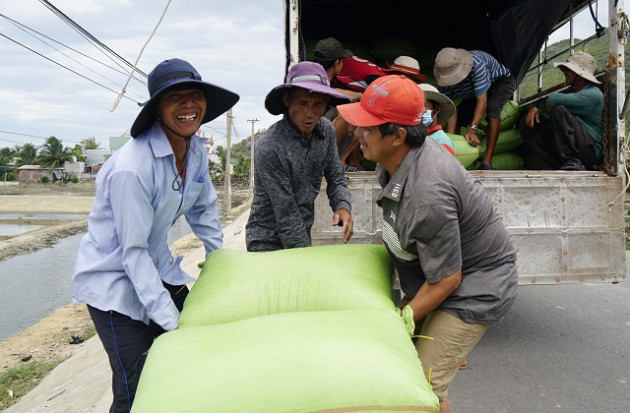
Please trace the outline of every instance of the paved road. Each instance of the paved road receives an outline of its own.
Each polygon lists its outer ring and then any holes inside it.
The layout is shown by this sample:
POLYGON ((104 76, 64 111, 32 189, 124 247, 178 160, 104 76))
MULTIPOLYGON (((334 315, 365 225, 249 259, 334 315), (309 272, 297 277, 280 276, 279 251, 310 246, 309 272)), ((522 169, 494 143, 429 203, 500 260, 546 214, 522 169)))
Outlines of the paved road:
POLYGON ((469 367, 457 374, 451 386, 450 397, 455 412, 472 413, 570 412, 625 413, 630 412, 630 281, 617 284, 585 284, 520 286, 517 302, 502 322, 489 329, 483 339, 468 357, 469 367))

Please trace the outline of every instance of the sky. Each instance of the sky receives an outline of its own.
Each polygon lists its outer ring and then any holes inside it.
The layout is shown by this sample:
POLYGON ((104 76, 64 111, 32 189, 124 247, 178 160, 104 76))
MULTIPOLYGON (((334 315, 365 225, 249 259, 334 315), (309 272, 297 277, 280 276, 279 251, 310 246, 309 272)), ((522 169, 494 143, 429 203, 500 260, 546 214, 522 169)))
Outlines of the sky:
MULTIPOLYGON (((30 142, 37 146, 43 144, 48 136, 54 136, 70 147, 91 136, 107 149, 110 136, 120 136, 129 130, 140 109, 137 103, 149 99, 145 77, 138 75, 128 83, 125 96, 112 113, 114 102, 126 82, 130 68, 96 46, 63 21, 38 0, 0 0, 0 113, 0 147, 20 145, 30 142)), ((271 88, 283 82, 285 64, 283 15, 284 9, 283 0, 171 0, 165 15, 138 62, 138 68, 147 75, 160 61, 175 57, 187 60, 198 70, 204 80, 238 93, 241 99, 233 108, 232 143, 248 138, 252 129, 251 119, 259 119, 254 124, 254 131, 267 128, 281 118, 269 114, 264 108, 264 98, 271 88)), ((124 59, 133 64, 164 11, 169 0, 48 0, 52 5, 124 59)), ((217 144, 225 145, 227 123, 225 114, 202 127, 207 137, 211 135, 217 144)))
MULTIPOLYGON (((110 136, 120 136, 129 130, 140 109, 136 103, 148 99, 145 77, 138 75, 129 82, 125 96, 112 113, 114 102, 127 80, 129 68, 96 47, 52 12, 39 0, 0 0, 0 114, 0 147, 20 145, 29 142, 40 146, 48 136, 56 136, 64 145, 71 146, 92 136, 107 149, 110 136)), ((283 81, 285 60, 284 41, 284 0, 171 0, 165 15, 155 34, 146 47, 138 63, 138 68, 147 75, 161 60, 177 57, 187 60, 193 64, 205 80, 238 93, 241 98, 233 109, 233 144, 251 135, 252 123, 247 120, 258 119, 254 126, 254 131, 267 128, 281 118, 269 114, 264 108, 264 99, 269 90, 283 81)), ((54 6, 121 57, 133 64, 160 18, 169 0, 48 0, 54 6)), ((203 126, 206 136, 212 136, 216 144, 225 145, 227 120, 225 115, 203 126)), ((576 37, 584 38, 595 27, 586 10, 576 24, 576 37)), ((607 0, 599 0, 600 22, 607 27, 607 0)), ((551 42, 568 35, 567 29, 552 37, 551 42)))

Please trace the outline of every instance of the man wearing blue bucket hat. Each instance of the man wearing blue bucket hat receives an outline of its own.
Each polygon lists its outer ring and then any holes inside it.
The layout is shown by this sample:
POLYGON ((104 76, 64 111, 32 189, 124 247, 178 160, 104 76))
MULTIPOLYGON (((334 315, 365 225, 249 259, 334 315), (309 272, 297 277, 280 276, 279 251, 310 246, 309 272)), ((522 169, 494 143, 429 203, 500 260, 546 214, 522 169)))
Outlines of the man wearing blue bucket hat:
POLYGON ((283 119, 272 125, 258 141, 255 151, 254 194, 249 220, 246 229, 246 245, 248 251, 268 251, 311 246, 310 232, 314 219, 314 201, 320 190, 322 176, 327 180, 327 194, 334 214, 332 224, 342 226, 343 242, 349 241, 353 231, 349 190, 337 149, 335 129, 330 121, 323 116, 328 104, 334 105, 349 102, 349 98, 331 88, 326 72, 319 63, 301 62, 291 67, 286 77, 286 82, 271 90, 265 100, 265 107, 273 115, 284 115, 283 119))
POLYGON ((203 81, 196 69, 189 63, 180 59, 170 59, 158 64, 148 77, 149 100, 145 102, 131 129, 132 139, 106 161, 97 176, 95 201, 88 219, 88 231, 80 243, 73 280, 74 301, 86 303, 98 334, 108 355, 113 376, 112 382, 113 402, 109 412, 130 412, 146 354, 154 339, 162 333, 177 328, 180 311, 188 291, 186 284, 193 281, 179 266, 182 257, 172 258, 167 243, 167 233, 175 221, 183 215, 193 231, 203 242, 207 253, 222 246, 222 232, 215 206, 217 196, 210 179, 204 139, 195 135, 201 125, 219 116, 235 104, 239 98, 237 94, 203 81))

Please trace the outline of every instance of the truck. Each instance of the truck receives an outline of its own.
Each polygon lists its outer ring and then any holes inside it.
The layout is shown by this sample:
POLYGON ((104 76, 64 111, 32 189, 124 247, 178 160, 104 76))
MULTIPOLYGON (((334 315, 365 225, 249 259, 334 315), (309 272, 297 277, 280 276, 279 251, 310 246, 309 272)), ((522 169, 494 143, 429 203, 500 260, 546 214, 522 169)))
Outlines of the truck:
MULTIPOLYGON (((607 58, 596 74, 601 81, 605 99, 603 144, 605 161, 597 171, 504 170, 469 171, 482 184, 491 196, 517 250, 519 284, 552 284, 574 282, 618 282, 626 279, 626 241, 624 211, 626 184, 626 154, 628 150, 624 118, 626 110, 624 48, 628 35, 628 19, 623 8, 623 0, 590 1, 578 0, 522 0, 518 1, 410 0, 384 2, 371 0, 285 0, 285 28, 286 68, 299 61, 310 60, 313 46, 320 39, 334 36, 357 55, 381 52, 374 63, 382 65, 393 62, 397 55, 411 55, 421 63, 421 73, 430 75, 434 57, 442 47, 454 47, 488 52, 509 68, 521 86, 526 76, 535 76, 537 89, 526 96, 520 88, 514 98, 521 106, 537 104, 553 92, 562 89, 563 85, 545 83, 543 67, 554 61, 561 61, 596 37, 608 36, 607 58), (574 37, 575 19, 580 13, 590 15, 594 33, 578 42, 574 37), (557 31, 568 31, 567 47, 559 53, 550 54, 547 41, 557 31), (601 24, 599 14, 600 2, 608 9, 607 27, 601 24)), ((351 193, 355 233, 351 242, 364 243, 381 243, 382 212, 375 202, 380 190, 374 172, 348 172, 347 176, 351 193)), ((332 213, 328 204, 324 180, 316 203, 316 213, 312 233, 313 245, 342 243, 340 229, 331 226, 332 213)))

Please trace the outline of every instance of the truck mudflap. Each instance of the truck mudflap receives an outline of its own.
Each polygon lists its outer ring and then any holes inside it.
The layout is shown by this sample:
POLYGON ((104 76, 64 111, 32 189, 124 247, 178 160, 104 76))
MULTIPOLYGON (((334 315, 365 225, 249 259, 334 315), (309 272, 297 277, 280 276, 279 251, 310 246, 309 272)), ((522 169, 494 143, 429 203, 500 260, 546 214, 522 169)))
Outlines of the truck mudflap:
MULTIPOLYGON (((520 171, 495 171, 488 173, 472 171, 491 196, 517 250, 517 261, 520 284, 546 284, 584 282, 618 282, 626 279, 626 267, 623 180, 620 176, 612 177, 600 172, 520 171)), ((352 200, 354 227, 353 243, 381 243, 382 212, 375 202, 381 189, 373 172, 347 173, 352 200)), ((332 213, 326 194, 326 184, 325 179, 315 203, 315 220, 312 230, 313 245, 337 244, 343 242, 340 228, 332 226, 332 213)))

